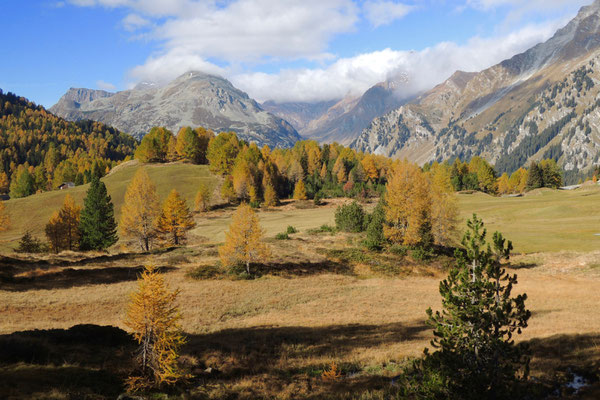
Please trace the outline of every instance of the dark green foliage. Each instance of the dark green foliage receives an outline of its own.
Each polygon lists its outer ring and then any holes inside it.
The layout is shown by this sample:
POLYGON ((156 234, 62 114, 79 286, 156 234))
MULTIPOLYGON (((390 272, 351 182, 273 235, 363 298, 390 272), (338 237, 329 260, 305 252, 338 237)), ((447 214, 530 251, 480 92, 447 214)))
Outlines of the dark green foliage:
POLYGON ((287 227, 286 232, 288 234, 293 234, 298 232, 298 231, 295 227, 290 225, 290 226, 287 227))
POLYGON ((427 261, 433 258, 435 254, 434 253, 431 247, 418 246, 411 250, 411 257, 416 261, 427 261))
POLYGON ((284 232, 276 234, 275 239, 278 240, 288 240, 290 239, 288 233, 284 232))
POLYGON ((383 200, 380 200, 378 204, 370 216, 369 221, 366 232, 366 239, 364 243, 367 248, 371 250, 381 250, 387 241, 384 234, 383 230, 383 226, 385 222, 385 213, 383 200))
POLYGON ((335 216, 335 220, 337 229, 347 232, 360 232, 364 230, 365 226, 366 214, 362 206, 355 201, 352 203, 340 206, 336 209, 335 216))
POLYGON ((433 348, 438 349, 433 353, 425 352, 425 358, 417 368, 416 377, 429 382, 426 387, 434 392, 427 398, 474 399, 503 399, 520 398, 515 392, 521 382, 527 377, 529 360, 526 347, 514 345, 513 334, 519 334, 524 329, 531 314, 525 307, 526 294, 511 297, 512 288, 517 282, 517 275, 508 275, 501 265, 502 259, 508 259, 512 246, 511 241, 507 242, 500 233, 495 232, 491 245, 486 242, 486 233, 483 222, 474 215, 467 223, 468 229, 462 240, 463 250, 456 250, 457 265, 451 269, 446 280, 441 282, 439 291, 442 297, 443 310, 434 313, 431 309, 427 310, 429 324, 434 328, 433 348))
POLYGON ((312 229, 308 230, 309 235, 310 234, 329 233, 335 234, 337 231, 337 229, 336 228, 326 224, 325 224, 320 227, 315 229, 312 229))
POLYGON ((543 187, 543 175, 542 171, 539 166, 537 162, 532 162, 528 170, 527 189, 530 190, 543 187))
POLYGON ((47 251, 48 247, 40 240, 32 236, 28 230, 22 237, 19 242, 19 246, 15 250, 15 252, 20 253, 39 253, 47 251))
POLYGON ((81 234, 80 245, 80 250, 102 250, 111 246, 116 243, 118 239, 116 231, 117 225, 114 218, 114 207, 110 197, 107 192, 106 187, 96 176, 93 176, 90 187, 87 192, 80 218, 80 230, 81 234))
POLYGON ((323 195, 321 191, 317 191, 314 196, 313 198, 313 202, 315 206, 318 206, 322 204, 322 201, 323 195))

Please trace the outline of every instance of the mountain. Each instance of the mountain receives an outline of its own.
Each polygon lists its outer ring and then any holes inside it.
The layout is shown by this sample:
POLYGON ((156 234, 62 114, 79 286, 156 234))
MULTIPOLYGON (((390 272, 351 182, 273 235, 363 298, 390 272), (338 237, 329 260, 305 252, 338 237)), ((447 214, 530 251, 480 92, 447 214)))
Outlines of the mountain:
POLYGON ((278 116, 292 123, 303 137, 313 139, 325 143, 336 142, 347 145, 357 138, 360 133, 366 128, 373 119, 382 115, 408 101, 398 94, 398 87, 406 82, 406 77, 399 76, 394 79, 379 83, 369 89, 361 96, 348 96, 338 101, 334 101, 315 103, 276 103, 271 101, 264 103, 263 107, 278 116))
POLYGON ((600 144, 600 119, 596 98, 600 93, 600 0, 596 0, 592 5, 582 8, 576 17, 547 41, 479 73, 457 72, 446 81, 414 100, 374 120, 352 144, 355 149, 400 158, 406 158, 420 163, 481 155, 496 165, 496 170, 509 172, 533 160, 548 157, 556 158, 570 175, 588 169, 598 161, 600 144))
MULTIPOLYGON (((128 157, 133 155, 136 145, 134 138, 102 123, 87 120, 74 122, 55 116, 42 107, 12 93, 4 93, 0 89, 0 193, 4 194, 7 190, 6 183, 11 183, 24 171, 32 172, 33 178, 18 197, 54 188, 66 181, 81 183, 87 179, 94 166, 101 167, 101 172, 128 157), (7 181, 2 182, 3 173, 6 173, 7 181), (77 179, 79 174, 80 182, 77 179)), ((90 95, 82 92, 80 99, 90 95)))
POLYGON ((273 147, 290 147, 301 138, 297 132, 289 123, 264 110, 245 93, 237 89, 227 79, 194 71, 186 73, 164 86, 148 83, 138 84, 134 89, 113 93, 84 89, 71 89, 49 110, 57 115, 70 120, 90 119, 111 125, 138 138, 143 137, 153 126, 164 126, 175 133, 183 126, 202 126, 217 132, 224 131, 234 131, 243 139, 255 142, 260 145, 267 144, 273 147))

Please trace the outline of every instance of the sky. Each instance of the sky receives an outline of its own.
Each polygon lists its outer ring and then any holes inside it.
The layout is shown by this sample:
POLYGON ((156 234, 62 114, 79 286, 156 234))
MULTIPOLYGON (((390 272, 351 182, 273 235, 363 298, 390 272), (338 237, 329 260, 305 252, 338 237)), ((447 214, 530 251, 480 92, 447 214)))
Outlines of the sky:
POLYGON ((192 69, 222 76, 259 101, 325 101, 360 94, 378 82, 402 77, 402 89, 407 95, 428 89, 442 82, 457 70, 472 71, 482 70, 548 39, 558 29, 574 17, 581 6, 590 4, 593 0, 0 0, 0 17, 5 39, 0 42, 0 89, 13 92, 47 107, 52 106, 71 87, 82 87, 114 91, 125 90, 142 81, 163 84, 192 69))

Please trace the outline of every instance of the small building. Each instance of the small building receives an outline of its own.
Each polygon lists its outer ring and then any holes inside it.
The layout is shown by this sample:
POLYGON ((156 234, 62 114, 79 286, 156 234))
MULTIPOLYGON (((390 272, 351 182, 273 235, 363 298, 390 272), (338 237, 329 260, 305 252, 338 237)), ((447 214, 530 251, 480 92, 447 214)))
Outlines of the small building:
POLYGON ((75 187, 75 183, 71 182, 64 182, 57 188, 60 190, 68 189, 73 188, 75 187))

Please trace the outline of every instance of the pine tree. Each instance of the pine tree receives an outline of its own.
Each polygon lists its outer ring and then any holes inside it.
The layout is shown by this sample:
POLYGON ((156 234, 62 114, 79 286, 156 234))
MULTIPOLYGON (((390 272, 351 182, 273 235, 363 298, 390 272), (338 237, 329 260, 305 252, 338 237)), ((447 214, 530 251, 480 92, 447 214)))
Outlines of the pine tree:
POLYGON ((386 240, 383 229, 385 222, 385 211, 384 202, 381 198, 377 205, 371 214, 368 226, 367 226, 365 243, 366 247, 372 250, 380 250, 383 246, 385 244, 386 240))
POLYGON ((306 200, 307 198, 306 188, 303 180, 301 179, 299 180, 298 180, 294 188, 293 198, 296 200, 306 200))
POLYGON ((195 210, 199 212, 204 212, 208 211, 211 201, 212 197, 212 193, 208 186, 204 183, 201 183, 195 198, 195 210))
POLYGON ((84 207, 81 213, 79 229, 81 233, 80 246, 80 250, 102 250, 111 246, 117 242, 118 238, 116 231, 117 227, 114 217, 114 206, 104 184, 98 177, 94 175, 84 201, 84 207))
POLYGON ((173 245, 179 245, 185 242, 187 232, 195 226, 193 217, 185 201, 174 188, 163 204, 162 211, 158 219, 158 230, 163 240, 173 245))
POLYGON ((20 253, 41 253, 44 249, 45 246, 43 244, 40 240, 32 236, 30 232, 26 230, 26 232, 22 237, 19 242, 18 246, 15 250, 15 252, 20 253))
POLYGON ((120 229, 123 236, 134 238, 138 241, 142 251, 150 251, 151 243, 157 234, 157 221, 160 211, 159 203, 155 185, 153 184, 144 168, 137 169, 137 171, 127 189, 121 213, 120 229))
POLYGON ((250 274, 250 264, 269 257, 270 253, 269 249, 263 242, 264 231, 260 228, 258 217, 249 205, 245 204, 241 204, 233 215, 229 230, 226 234, 225 244, 219 248, 219 254, 223 265, 231 267, 239 265, 245 265, 246 273, 250 274))
POLYGON ((527 190, 531 190, 543 187, 544 186, 543 177, 543 173, 537 162, 532 162, 528 171, 527 185, 526 183, 527 190))
POLYGON ((176 301, 179 291, 171 291, 167 286, 162 275, 155 268, 147 267, 138 279, 138 289, 132 293, 124 324, 132 330, 133 336, 139 347, 136 359, 140 369, 139 374, 131 377, 127 380, 128 389, 133 392, 163 385, 171 385, 187 377, 177 365, 181 347, 186 341, 180 324, 181 316, 176 301))
POLYGON ((422 367, 432 369, 442 376, 451 394, 450 398, 463 399, 509 399, 516 383, 527 374, 529 361, 523 348, 514 344, 513 335, 518 334, 524 329, 531 314, 525 307, 526 294, 511 297, 512 288, 517 284, 517 276, 507 274, 500 261, 508 259, 512 246, 499 232, 494 233, 492 244, 486 244, 486 233, 483 222, 475 216, 467 223, 468 229, 462 240, 464 251, 456 250, 457 265, 451 269, 447 279, 440 283, 443 308, 441 312, 428 309, 429 324, 434 328, 434 339, 431 344, 438 350, 432 354, 427 353, 422 367))

